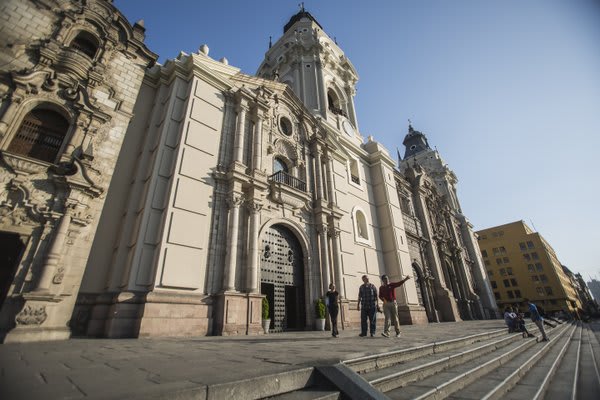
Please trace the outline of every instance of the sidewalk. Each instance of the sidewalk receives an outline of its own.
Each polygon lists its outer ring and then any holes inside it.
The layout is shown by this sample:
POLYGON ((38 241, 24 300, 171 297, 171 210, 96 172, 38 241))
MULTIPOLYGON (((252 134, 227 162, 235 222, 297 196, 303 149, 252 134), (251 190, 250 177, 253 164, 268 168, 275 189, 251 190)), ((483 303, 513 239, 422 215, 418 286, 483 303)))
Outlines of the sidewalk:
POLYGON ((379 331, 376 337, 358 338, 358 330, 342 331, 339 338, 332 338, 329 332, 310 331, 252 336, 134 339, 72 339, 66 341, 0 345, 0 399, 113 399, 142 398, 184 390, 206 390, 209 386, 319 365, 327 365, 362 356, 426 344, 493 330, 505 328, 503 320, 488 320, 406 326, 402 326, 402 338, 383 338, 379 331))

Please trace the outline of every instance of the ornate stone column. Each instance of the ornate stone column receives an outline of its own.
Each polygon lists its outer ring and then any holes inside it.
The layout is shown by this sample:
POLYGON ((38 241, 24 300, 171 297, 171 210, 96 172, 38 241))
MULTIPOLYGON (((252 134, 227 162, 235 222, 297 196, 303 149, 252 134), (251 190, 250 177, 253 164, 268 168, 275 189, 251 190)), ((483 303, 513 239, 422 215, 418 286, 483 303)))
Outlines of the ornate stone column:
POLYGON ((321 151, 318 148, 315 152, 315 176, 316 180, 315 180, 317 192, 317 200, 323 199, 323 182, 322 167, 322 163, 321 159, 322 155, 321 151))
POLYGON ((337 226, 329 230, 329 234, 331 238, 333 255, 333 262, 334 266, 333 271, 333 275, 335 280, 335 284, 340 294, 340 299, 345 298, 344 294, 345 293, 341 292, 342 288, 342 277, 341 264, 342 266, 340 247, 340 242, 339 244, 341 230, 337 226))
POLYGON ((257 111, 255 117, 255 132, 254 137, 253 160, 253 166, 254 170, 262 170, 262 131, 263 113, 257 111))
POLYGON ((245 131, 245 123, 246 115, 248 108, 244 101, 241 99, 237 106, 237 125, 235 137, 234 142, 234 154, 233 161, 243 164, 244 137, 245 131))
POLYGON ((258 271, 259 249, 259 242, 258 238, 260 221, 259 222, 260 213, 259 213, 262 208, 262 204, 252 201, 248 206, 250 213, 249 242, 249 255, 250 259, 247 278, 247 289, 248 293, 259 293, 258 284, 258 271))
POLYGON ((321 293, 319 293, 319 297, 323 296, 327 291, 329 282, 331 281, 329 275, 329 253, 327 233, 328 229, 328 225, 324 223, 317 225, 317 229, 319 236, 320 245, 321 279, 321 293))
POLYGON ((41 275, 36 288, 33 290, 36 292, 48 292, 56 271, 56 269, 60 261, 66 237, 71 221, 71 209, 67 207, 63 216, 58 224, 55 234, 47 254, 45 262, 41 270, 41 275))
POLYGON ((332 169, 333 170, 332 166, 333 160, 331 156, 326 154, 321 158, 325 163, 326 182, 327 186, 327 195, 329 203, 333 203, 334 199, 333 188, 332 169))
POLYGON ((231 291, 235 290, 235 275, 237 255, 239 224, 239 211, 240 207, 243 202, 243 196, 239 193, 234 193, 229 200, 228 198, 229 216, 227 250, 223 279, 223 291, 231 291))

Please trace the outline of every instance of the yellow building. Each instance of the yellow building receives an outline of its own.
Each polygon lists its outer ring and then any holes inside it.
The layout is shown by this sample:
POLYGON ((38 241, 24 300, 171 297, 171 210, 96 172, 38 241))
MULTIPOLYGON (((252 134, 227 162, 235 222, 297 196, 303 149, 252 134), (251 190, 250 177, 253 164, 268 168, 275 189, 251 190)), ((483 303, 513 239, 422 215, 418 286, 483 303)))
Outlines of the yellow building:
POLYGON ((479 236, 479 245, 487 272, 498 307, 502 310, 507 306, 518 306, 522 311, 526 310, 524 299, 528 298, 535 303, 542 306, 546 313, 551 313, 563 310, 573 313, 580 312, 582 306, 568 277, 565 273, 552 247, 539 233, 535 232, 521 220, 511 223, 482 230, 477 232, 479 236))

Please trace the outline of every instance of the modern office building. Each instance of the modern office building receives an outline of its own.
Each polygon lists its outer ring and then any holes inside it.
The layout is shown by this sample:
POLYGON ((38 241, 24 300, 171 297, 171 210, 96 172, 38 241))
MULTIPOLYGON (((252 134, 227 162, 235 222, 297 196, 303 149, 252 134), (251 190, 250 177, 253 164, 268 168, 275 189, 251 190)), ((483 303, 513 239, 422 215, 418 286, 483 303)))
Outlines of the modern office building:
POLYGON ((538 233, 533 231, 524 221, 516 221, 511 223, 481 230, 477 232, 479 236, 479 245, 485 266, 498 307, 502 309, 507 306, 517 306, 524 310, 524 299, 527 298, 542 306, 546 312, 557 312, 562 310, 566 312, 579 313, 582 309, 582 304, 572 283, 570 278, 564 270, 555 252, 548 242, 538 233))

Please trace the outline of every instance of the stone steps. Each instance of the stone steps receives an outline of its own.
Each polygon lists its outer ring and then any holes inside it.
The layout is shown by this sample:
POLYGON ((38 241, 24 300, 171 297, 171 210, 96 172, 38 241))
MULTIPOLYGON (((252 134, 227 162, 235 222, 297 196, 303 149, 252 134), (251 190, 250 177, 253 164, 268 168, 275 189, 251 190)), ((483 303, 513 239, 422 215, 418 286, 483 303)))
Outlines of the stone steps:
POLYGON ((516 363, 522 362, 530 354, 536 351, 536 339, 528 338, 518 340, 506 341, 495 347, 494 351, 482 354, 475 358, 466 358, 465 362, 401 388, 396 389, 386 393, 391 399, 410 399, 414 398, 425 399, 437 399, 446 398, 473 384, 492 373, 497 376, 501 367, 517 357, 516 363))
MULTIPOLYGON (((600 373, 597 368, 600 358, 600 345, 594 332, 585 324, 564 324, 547 331, 550 342, 539 342, 534 338, 524 338, 519 334, 507 334, 505 329, 497 329, 482 333, 390 352, 351 359, 335 365, 308 368, 257 378, 249 382, 233 382, 217 391, 212 387, 208 389, 209 398, 275 399, 280 400, 386 399, 448 399, 457 400, 502 399, 600 399, 600 373)), ((539 335, 538 329, 531 324, 527 327, 532 333, 539 335)))

